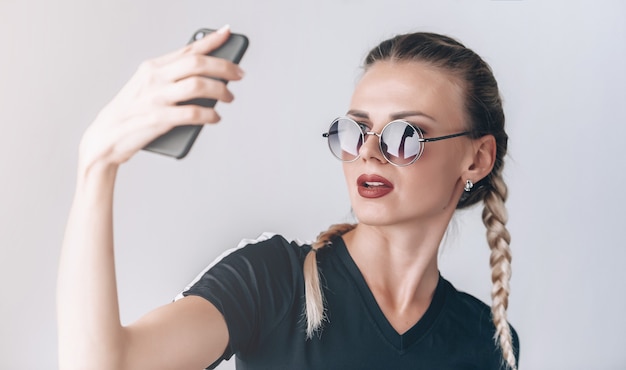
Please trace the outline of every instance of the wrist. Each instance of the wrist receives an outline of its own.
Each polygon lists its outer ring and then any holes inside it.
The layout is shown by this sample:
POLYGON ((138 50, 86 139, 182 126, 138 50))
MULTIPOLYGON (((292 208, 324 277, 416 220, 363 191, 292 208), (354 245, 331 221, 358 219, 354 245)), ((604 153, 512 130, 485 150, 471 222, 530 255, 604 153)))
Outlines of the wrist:
POLYGON ((77 173, 77 186, 79 189, 90 188, 94 186, 98 187, 99 186, 112 187, 114 184, 119 166, 120 165, 103 160, 93 160, 87 161, 79 158, 77 173))

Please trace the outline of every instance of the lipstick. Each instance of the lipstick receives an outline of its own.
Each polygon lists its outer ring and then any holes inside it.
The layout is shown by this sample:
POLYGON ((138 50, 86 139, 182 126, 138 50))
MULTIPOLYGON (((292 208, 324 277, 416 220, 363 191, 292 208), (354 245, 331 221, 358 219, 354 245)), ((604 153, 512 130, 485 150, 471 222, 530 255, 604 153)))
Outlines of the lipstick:
POLYGON ((359 195, 365 198, 379 198, 385 196, 393 190, 393 185, 390 181, 383 177, 378 175, 369 174, 365 174, 358 177, 357 182, 357 186, 359 195))

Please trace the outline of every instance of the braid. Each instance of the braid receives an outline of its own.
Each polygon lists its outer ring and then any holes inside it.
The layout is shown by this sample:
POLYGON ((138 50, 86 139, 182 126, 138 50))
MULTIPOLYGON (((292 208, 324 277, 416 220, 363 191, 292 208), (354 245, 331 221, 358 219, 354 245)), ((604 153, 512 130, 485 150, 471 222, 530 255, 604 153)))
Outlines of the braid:
POLYGON ((495 339, 502 351, 503 357, 510 369, 517 370, 515 355, 513 347, 511 330, 507 321, 507 315, 508 299, 510 291, 509 281, 511 276, 511 252, 509 247, 510 241, 510 235, 505 226, 508 216, 504 203, 507 197, 507 187, 499 173, 495 176, 491 176, 491 190, 485 194, 484 203, 485 207, 482 215, 484 223, 487 229, 487 239, 491 250, 490 263, 492 270, 492 319, 496 329, 495 339))
POLYGON ((332 239, 338 236, 342 235, 355 228, 356 225, 347 223, 333 225, 327 230, 319 234, 316 241, 312 244, 311 252, 305 257, 303 269, 305 288, 305 302, 306 300, 305 314, 307 323, 306 334, 307 338, 311 339, 314 332, 321 328, 322 322, 325 318, 324 298, 320 284, 320 276, 318 271, 316 253, 320 249, 330 244, 332 239))
POLYGON ((432 33, 419 32, 410 34, 400 35, 382 42, 369 53, 365 60, 365 69, 380 61, 410 61, 425 62, 446 72, 462 81, 464 86, 466 116, 471 138, 475 139, 491 134, 496 142, 495 161, 490 173, 484 178, 477 181, 472 191, 462 196, 457 205, 457 209, 467 208, 482 201, 484 202, 483 221, 487 229, 487 238, 491 251, 490 263, 492 271, 492 318, 495 328, 495 338, 497 346, 501 349, 503 361, 509 369, 516 370, 517 366, 511 328, 508 324, 506 314, 510 289, 509 282, 511 275, 510 235, 505 226, 508 217, 504 203, 507 197, 507 188, 501 176, 508 143, 508 136, 504 129, 505 117, 497 82, 489 65, 479 56, 471 50, 452 38, 432 33))

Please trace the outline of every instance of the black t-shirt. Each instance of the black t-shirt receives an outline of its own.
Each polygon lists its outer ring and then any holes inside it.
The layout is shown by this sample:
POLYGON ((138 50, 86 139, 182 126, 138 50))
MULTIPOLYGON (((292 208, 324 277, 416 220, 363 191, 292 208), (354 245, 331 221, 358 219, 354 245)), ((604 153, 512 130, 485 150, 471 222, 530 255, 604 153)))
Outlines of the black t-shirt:
MULTIPOLYGON (((259 240, 251 241, 228 253, 201 273, 182 295, 198 295, 212 302, 224 316, 228 327, 230 339, 226 352, 212 367, 235 354, 237 369, 376 369, 480 370, 504 369, 502 356, 494 340, 494 328, 489 307, 474 297, 458 291, 447 281, 440 276, 431 304, 421 319, 410 329, 401 335, 396 332, 382 313, 358 268, 350 256, 342 239, 337 237, 334 242, 316 253, 321 274, 328 319, 323 328, 314 338, 307 340, 305 334, 303 261, 311 246, 287 241, 282 236, 264 234, 259 240)), ((515 353, 519 353, 518 337, 513 329, 515 353)))

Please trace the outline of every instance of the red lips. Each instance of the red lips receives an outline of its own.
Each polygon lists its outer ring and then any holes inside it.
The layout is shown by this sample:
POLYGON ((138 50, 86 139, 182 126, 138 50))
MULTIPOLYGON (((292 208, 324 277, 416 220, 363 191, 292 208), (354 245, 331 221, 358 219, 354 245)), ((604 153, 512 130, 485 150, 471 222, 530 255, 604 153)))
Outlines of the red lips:
POLYGON ((361 196, 365 198, 377 198, 385 196, 393 190, 393 185, 390 181, 383 177, 378 175, 362 175, 358 177, 357 182, 358 191, 361 196))

